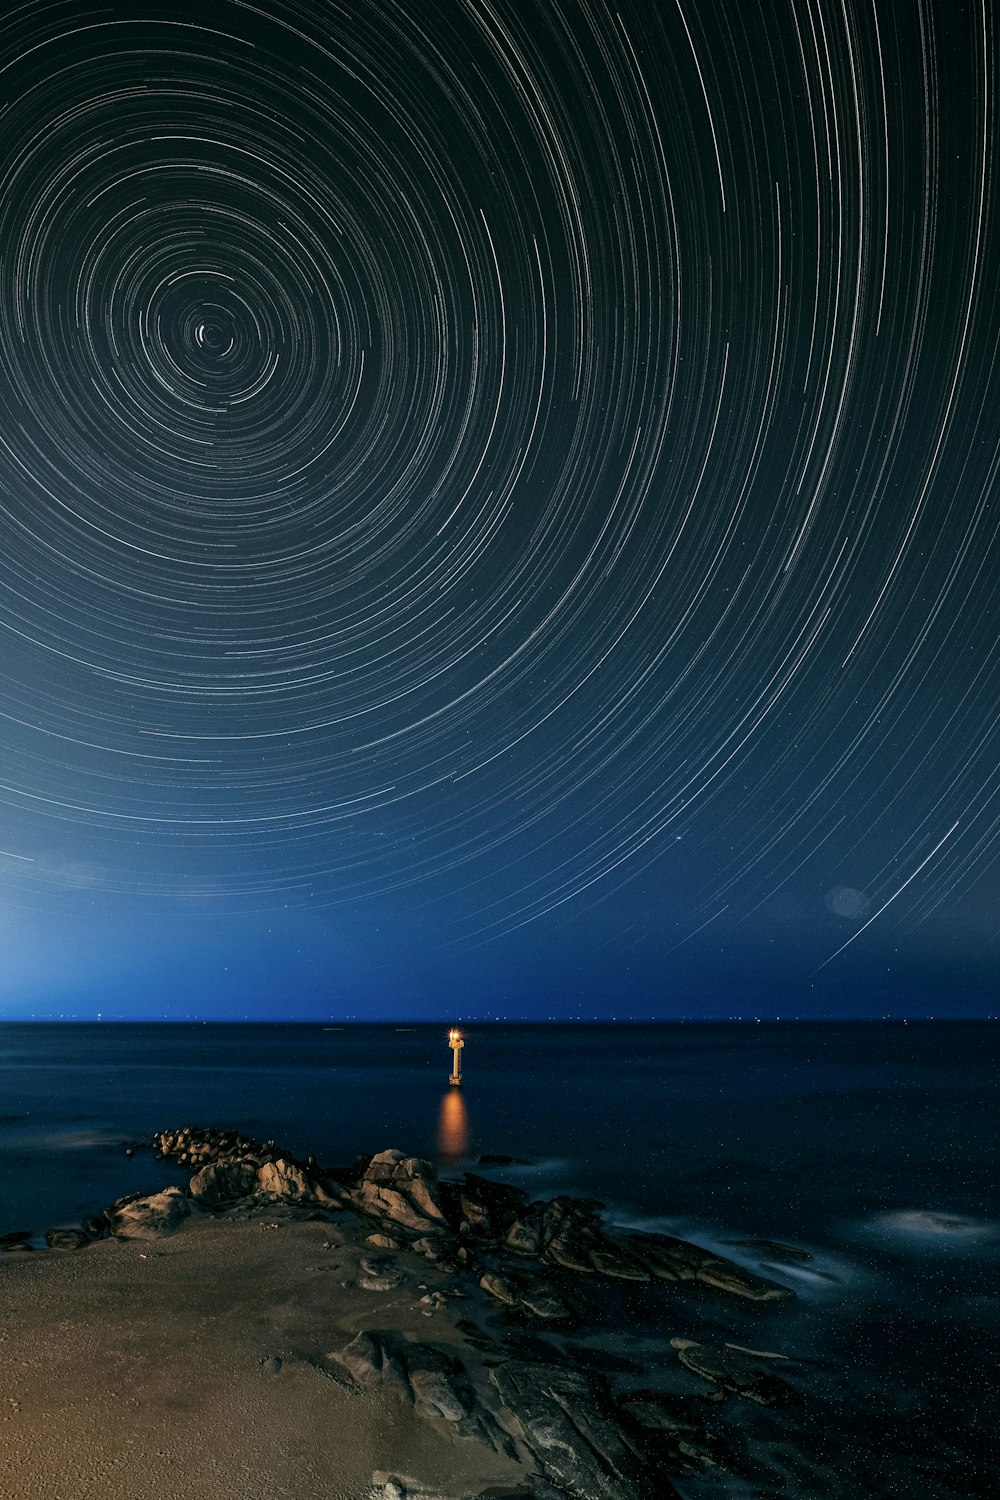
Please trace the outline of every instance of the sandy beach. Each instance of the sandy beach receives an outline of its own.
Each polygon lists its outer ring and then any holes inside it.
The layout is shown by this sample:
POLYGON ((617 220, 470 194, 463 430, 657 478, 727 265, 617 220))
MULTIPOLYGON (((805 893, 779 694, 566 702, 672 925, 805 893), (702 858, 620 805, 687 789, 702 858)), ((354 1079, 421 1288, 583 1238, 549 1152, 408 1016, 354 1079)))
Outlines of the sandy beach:
POLYGON ((440 1181, 432 1162, 391 1149, 328 1169, 237 1133, 188 1128, 155 1134, 154 1154, 191 1176, 154 1194, 130 1193, 74 1226, 0 1235, 3 1385, 0 1492, 72 1500, 98 1489, 108 1500, 212 1500, 231 1495, 246 1500, 501 1500, 637 1500, 674 1495, 673 1475, 727 1464, 709 1417, 728 1392, 759 1406, 783 1407, 792 1392, 767 1364, 731 1347, 684 1337, 672 1340, 688 1394, 614 1387, 605 1370, 621 1369, 616 1329, 637 1328, 681 1285, 705 1296, 766 1308, 780 1306, 794 1294, 696 1245, 670 1237, 615 1232, 592 1200, 563 1197, 530 1202, 523 1190, 467 1171, 461 1181, 440 1181))
MULTIPOLYGON (((518 1186, 472 1171, 442 1179, 431 1161, 391 1149, 330 1168, 235 1132, 184 1127, 127 1150, 178 1181, 152 1193, 132 1192, 73 1224, 0 1233, 0 1495, 75 1500, 94 1492, 113 1500, 543 1500, 645 1500, 767 1492, 790 1498, 875 1495, 870 1457, 837 1437, 846 1373, 821 1369, 782 1350, 797 1298, 789 1283, 811 1258, 803 1247, 759 1241, 776 1275, 769 1277, 696 1242, 612 1223, 599 1203, 579 1196, 532 1199, 518 1186)), ((894 1469, 887 1495, 908 1493, 919 1473, 927 1496, 941 1492, 935 1472, 916 1461, 894 1469)), ((971 1464, 967 1494, 983 1493, 971 1464)))
POLYGON ((387 1394, 352 1389, 325 1355, 346 1345, 364 1327, 390 1327, 406 1336, 446 1345, 458 1339, 450 1308, 425 1316, 420 1283, 432 1288, 446 1278, 409 1271, 398 1288, 384 1295, 357 1288, 362 1228, 349 1238, 327 1221, 300 1222, 272 1208, 239 1224, 200 1215, 169 1238, 148 1241, 107 1238, 74 1253, 7 1254, 0 1259, 3 1383, 0 1440, 0 1493, 73 1500, 94 1492, 112 1500, 155 1494, 161 1500, 277 1500, 358 1500, 376 1493, 375 1475, 412 1476, 432 1493, 455 1498, 514 1483, 525 1468, 475 1442, 440 1434, 387 1394))

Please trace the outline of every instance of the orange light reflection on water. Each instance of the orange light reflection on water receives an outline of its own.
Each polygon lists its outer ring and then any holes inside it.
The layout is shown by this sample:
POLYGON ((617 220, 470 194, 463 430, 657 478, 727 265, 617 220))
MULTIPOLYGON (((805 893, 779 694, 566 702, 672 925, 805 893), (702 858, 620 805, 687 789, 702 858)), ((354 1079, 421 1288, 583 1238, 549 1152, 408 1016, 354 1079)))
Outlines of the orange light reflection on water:
POLYGON ((451 1087, 442 1097, 438 1126, 438 1147, 440 1155, 446 1158, 457 1159, 467 1154, 469 1141, 469 1126, 468 1115, 462 1091, 460 1087, 451 1087))

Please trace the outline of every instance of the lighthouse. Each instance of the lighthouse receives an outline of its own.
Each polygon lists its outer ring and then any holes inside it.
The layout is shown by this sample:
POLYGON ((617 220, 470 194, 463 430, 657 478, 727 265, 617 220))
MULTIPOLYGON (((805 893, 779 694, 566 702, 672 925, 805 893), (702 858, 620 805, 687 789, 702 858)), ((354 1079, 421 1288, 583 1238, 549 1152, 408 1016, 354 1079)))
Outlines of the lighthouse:
POLYGON ((452 1086, 460 1086, 462 1082, 461 1067, 461 1052, 464 1047, 464 1041, 460 1030, 452 1028, 449 1034, 449 1044, 452 1050, 453 1056, 452 1070, 449 1081, 452 1086))

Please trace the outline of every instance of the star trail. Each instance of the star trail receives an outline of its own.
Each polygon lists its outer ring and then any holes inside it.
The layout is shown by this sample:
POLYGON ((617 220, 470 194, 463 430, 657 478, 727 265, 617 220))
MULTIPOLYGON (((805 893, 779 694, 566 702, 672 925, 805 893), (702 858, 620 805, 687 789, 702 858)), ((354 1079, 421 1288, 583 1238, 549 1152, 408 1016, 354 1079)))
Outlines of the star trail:
POLYGON ((0 26, 0 868, 7 1014, 229 1015, 422 1014, 540 1015, 989 1014, 1000 945, 1000 669, 996 608, 1000 383, 996 182, 997 21, 987 0, 713 0, 394 3, 212 0, 93 7, 57 0, 11 8, 0 26))

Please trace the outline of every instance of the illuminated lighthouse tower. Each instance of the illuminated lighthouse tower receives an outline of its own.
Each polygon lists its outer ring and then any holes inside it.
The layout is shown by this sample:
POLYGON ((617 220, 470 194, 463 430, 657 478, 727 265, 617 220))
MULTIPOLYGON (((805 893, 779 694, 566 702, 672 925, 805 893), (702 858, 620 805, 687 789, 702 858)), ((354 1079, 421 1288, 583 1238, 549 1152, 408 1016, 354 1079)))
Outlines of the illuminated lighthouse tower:
POLYGON ((464 1042, 460 1030, 453 1028, 449 1034, 449 1044, 453 1053, 453 1066, 449 1081, 452 1086, 460 1086, 462 1082, 461 1067, 461 1052, 464 1047, 464 1042))

